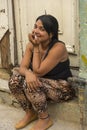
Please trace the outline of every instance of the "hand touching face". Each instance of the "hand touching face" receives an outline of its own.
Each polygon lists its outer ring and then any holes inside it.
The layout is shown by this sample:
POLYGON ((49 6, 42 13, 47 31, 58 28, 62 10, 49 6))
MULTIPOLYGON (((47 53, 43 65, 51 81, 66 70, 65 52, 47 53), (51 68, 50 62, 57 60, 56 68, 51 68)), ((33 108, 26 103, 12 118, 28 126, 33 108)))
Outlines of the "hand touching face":
POLYGON ((38 37, 33 33, 29 33, 29 41, 35 46, 39 45, 40 43, 40 41, 38 37))
POLYGON ((29 34, 29 41, 31 41, 33 45, 38 45, 42 43, 46 43, 48 40, 49 42, 50 36, 45 29, 41 21, 42 20, 39 20, 37 21, 36 22, 33 29, 31 34, 29 34))

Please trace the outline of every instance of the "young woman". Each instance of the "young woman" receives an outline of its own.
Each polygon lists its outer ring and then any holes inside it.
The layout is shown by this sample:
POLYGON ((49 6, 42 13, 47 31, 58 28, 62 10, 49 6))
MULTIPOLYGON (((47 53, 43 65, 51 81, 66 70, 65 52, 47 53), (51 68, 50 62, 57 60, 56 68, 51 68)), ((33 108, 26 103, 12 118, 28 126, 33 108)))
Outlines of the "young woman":
POLYGON ((66 101, 72 99, 75 95, 74 91, 67 81, 67 78, 72 76, 69 65, 69 59, 67 51, 64 42, 60 41, 58 38, 58 33, 59 27, 58 22, 54 16, 50 15, 42 15, 37 18, 34 27, 31 34, 29 34, 29 41, 30 41, 27 45, 22 61, 20 65, 19 72, 12 75, 9 81, 9 87, 12 93, 16 98, 19 102, 24 110, 25 110, 26 114, 23 119, 16 124, 16 129, 19 129, 24 127, 32 121, 38 118, 38 120, 34 127, 30 130, 45 130, 50 127, 53 123, 53 122, 48 113, 47 108, 47 104, 50 100, 55 102, 58 103, 64 101, 66 101))

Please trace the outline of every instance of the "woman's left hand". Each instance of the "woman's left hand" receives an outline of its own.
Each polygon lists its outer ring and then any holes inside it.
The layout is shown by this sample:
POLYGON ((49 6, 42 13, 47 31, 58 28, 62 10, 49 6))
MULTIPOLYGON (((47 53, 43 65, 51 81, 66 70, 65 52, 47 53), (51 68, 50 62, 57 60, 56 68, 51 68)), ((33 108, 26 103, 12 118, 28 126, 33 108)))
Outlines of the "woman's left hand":
POLYGON ((37 76, 31 71, 27 70, 25 76, 25 78, 27 85, 29 91, 33 91, 33 92, 37 91, 38 88, 42 86, 42 84, 39 80, 37 76))

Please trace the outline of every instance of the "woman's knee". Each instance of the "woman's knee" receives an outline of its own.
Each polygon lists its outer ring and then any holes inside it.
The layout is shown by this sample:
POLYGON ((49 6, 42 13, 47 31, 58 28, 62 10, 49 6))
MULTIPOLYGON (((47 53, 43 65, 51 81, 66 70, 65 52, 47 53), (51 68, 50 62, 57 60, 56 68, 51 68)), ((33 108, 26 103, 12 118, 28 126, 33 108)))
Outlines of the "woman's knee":
POLYGON ((19 87, 22 83, 23 78, 22 77, 22 76, 18 74, 14 75, 14 73, 10 78, 8 82, 9 87, 10 89, 19 87))

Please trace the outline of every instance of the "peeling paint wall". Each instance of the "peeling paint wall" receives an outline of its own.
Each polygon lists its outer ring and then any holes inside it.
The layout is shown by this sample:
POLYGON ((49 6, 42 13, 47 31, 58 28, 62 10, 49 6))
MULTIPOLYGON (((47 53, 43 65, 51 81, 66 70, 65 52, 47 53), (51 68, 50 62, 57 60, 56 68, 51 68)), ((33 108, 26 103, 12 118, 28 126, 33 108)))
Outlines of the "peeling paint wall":
POLYGON ((79 76, 85 78, 87 78, 87 0, 80 0, 80 5, 79 3, 80 8, 79 6, 80 21, 80 69, 79 76))

